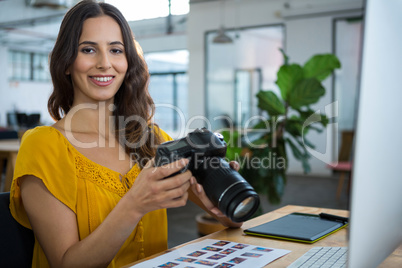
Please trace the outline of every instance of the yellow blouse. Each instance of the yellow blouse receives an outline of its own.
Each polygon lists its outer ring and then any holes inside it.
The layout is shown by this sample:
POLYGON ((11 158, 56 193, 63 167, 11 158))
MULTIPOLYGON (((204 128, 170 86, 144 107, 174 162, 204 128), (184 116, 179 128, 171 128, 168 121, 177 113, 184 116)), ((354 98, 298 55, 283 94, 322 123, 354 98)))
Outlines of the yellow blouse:
MULTIPOLYGON (((100 165, 88 159, 77 150, 70 143, 57 129, 47 126, 41 126, 26 132, 23 137, 17 159, 11 191, 10 209, 13 216, 19 223, 28 228, 32 229, 22 203, 19 178, 25 175, 33 175, 41 180, 50 192, 76 214, 80 240, 84 239, 99 226, 133 184, 140 171, 139 165, 134 165, 128 173, 124 175, 100 165)), ((149 212, 142 219, 118 252, 108 267, 119 267, 167 249, 167 220, 166 209, 149 212)), ((35 240, 32 267, 49 267, 47 259, 37 240, 35 240)), ((165 141, 172 139, 160 129, 160 134, 165 141)))

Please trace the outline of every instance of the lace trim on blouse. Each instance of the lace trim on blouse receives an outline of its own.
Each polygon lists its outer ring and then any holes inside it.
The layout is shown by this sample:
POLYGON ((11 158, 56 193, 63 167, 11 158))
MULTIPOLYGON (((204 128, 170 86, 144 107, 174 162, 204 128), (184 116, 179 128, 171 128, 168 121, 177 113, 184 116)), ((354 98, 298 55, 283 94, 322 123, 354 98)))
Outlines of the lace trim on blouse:
POLYGON ((131 168, 126 175, 122 176, 117 172, 93 162, 82 155, 76 153, 75 160, 77 175, 77 177, 86 179, 92 182, 101 187, 117 194, 122 197, 131 187, 135 179, 138 175, 140 171, 139 169, 135 167, 131 168))

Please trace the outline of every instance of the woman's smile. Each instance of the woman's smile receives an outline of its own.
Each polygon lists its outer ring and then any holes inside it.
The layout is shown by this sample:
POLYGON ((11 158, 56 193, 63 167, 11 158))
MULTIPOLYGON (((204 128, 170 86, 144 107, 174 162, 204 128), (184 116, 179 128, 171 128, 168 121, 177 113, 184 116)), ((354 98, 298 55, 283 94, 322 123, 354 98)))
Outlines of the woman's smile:
POLYGON ((103 87, 111 85, 114 81, 114 76, 110 75, 101 75, 97 76, 89 76, 89 78, 94 84, 98 86, 103 87))

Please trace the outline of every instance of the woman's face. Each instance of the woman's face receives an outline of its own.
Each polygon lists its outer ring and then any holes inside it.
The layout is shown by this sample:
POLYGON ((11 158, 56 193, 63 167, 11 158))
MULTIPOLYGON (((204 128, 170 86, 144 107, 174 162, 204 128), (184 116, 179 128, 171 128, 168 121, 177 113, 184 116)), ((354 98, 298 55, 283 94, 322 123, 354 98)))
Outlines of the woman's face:
POLYGON ((71 74, 74 90, 74 104, 85 103, 95 103, 101 101, 111 101, 113 104, 113 99, 123 82, 128 66, 121 29, 115 20, 108 16, 102 16, 100 17, 92 18, 85 20, 79 40, 78 52, 77 57, 72 65, 68 70, 66 74, 71 74))

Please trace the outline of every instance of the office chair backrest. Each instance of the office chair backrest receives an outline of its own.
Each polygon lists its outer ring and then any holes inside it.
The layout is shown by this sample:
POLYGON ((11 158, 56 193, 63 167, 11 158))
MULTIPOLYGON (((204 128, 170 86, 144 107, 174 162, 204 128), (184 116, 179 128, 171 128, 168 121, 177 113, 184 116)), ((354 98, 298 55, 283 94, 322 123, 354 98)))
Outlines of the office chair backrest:
POLYGON ((0 140, 7 139, 18 139, 18 132, 14 130, 0 130, 0 140))
POLYGON ((9 209, 10 192, 0 193, 0 267, 31 267, 32 261, 34 242, 34 235, 32 230, 26 228, 19 224, 12 216, 9 209))
POLYGON ((31 128, 33 128, 40 125, 40 119, 41 115, 39 113, 35 113, 33 114, 29 114, 27 117, 26 127, 31 128))

